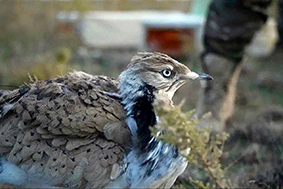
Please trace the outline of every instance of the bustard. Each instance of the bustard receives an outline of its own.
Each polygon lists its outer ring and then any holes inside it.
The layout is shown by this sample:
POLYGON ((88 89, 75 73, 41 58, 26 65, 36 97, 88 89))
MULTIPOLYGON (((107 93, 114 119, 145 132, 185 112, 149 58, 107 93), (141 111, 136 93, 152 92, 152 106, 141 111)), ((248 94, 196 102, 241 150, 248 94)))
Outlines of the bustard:
POLYGON ((0 94, 0 152, 1 156, 0 175, 0 182, 14 185, 20 187, 49 187, 53 186, 91 188, 111 187, 128 188, 171 187, 176 179, 184 170, 187 163, 185 159, 179 155, 176 148, 158 141, 151 137, 149 128, 157 124, 157 118, 154 109, 155 105, 172 105, 172 98, 176 90, 188 80, 193 80, 198 78, 211 80, 209 75, 192 72, 184 65, 164 54, 158 53, 138 53, 131 61, 127 68, 119 75, 119 81, 105 76, 94 76, 79 72, 74 72, 59 78, 36 82, 12 91, 5 91, 0 94))

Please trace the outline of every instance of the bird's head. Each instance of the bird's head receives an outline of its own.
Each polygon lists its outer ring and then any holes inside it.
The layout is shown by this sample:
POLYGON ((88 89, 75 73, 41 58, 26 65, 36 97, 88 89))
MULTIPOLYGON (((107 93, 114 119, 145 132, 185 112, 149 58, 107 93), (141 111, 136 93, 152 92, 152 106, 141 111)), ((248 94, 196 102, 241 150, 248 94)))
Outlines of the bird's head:
POLYGON ((158 102, 166 103, 170 102, 174 94, 178 88, 190 80, 203 79, 208 80, 212 80, 212 77, 206 74, 202 74, 193 72, 187 67, 165 54, 154 52, 144 52, 138 54, 132 58, 131 62, 126 69, 119 75, 120 84, 119 88, 122 96, 133 99, 142 95, 147 88, 151 89, 154 96, 155 103, 160 103, 158 102))

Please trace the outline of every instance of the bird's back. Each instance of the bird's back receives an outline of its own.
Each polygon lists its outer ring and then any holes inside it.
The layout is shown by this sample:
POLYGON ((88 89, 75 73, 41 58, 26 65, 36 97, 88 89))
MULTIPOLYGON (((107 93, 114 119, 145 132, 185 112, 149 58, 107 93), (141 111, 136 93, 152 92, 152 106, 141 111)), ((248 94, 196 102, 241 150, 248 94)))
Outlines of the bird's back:
POLYGON ((9 162, 19 167, 34 179, 35 187, 39 182, 48 184, 69 187, 87 186, 90 187, 101 187, 117 177, 122 171, 125 146, 130 143, 130 133, 125 123, 126 113, 119 99, 111 97, 103 92, 115 93, 118 92, 117 86, 118 82, 114 79, 103 76, 93 76, 80 72, 73 72, 64 77, 43 81, 38 81, 32 84, 25 86, 13 91, 0 92, 0 156, 6 157, 9 162))

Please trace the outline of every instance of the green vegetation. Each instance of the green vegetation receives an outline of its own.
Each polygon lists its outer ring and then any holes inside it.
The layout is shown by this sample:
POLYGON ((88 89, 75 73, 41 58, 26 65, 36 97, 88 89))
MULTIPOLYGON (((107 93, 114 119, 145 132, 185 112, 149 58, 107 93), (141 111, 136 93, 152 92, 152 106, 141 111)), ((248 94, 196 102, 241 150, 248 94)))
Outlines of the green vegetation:
POLYGON ((206 175, 210 177, 213 182, 207 182, 205 183, 202 181, 189 178, 189 182, 193 187, 200 188, 213 188, 217 187, 222 188, 227 188, 228 186, 227 182, 225 179, 225 172, 220 162, 220 158, 222 155, 225 141, 228 139, 229 135, 226 133, 219 134, 215 136, 211 136, 209 128, 202 129, 198 129, 196 126, 198 122, 193 116, 193 111, 187 112, 185 113, 181 111, 181 105, 171 109, 159 109, 158 114, 160 117, 160 123, 157 127, 152 129, 153 136, 157 136, 157 132, 161 131, 162 134, 158 136, 158 139, 169 143, 174 145, 178 147, 179 151, 183 156, 187 158, 188 162, 196 166, 199 170, 203 171, 206 175))

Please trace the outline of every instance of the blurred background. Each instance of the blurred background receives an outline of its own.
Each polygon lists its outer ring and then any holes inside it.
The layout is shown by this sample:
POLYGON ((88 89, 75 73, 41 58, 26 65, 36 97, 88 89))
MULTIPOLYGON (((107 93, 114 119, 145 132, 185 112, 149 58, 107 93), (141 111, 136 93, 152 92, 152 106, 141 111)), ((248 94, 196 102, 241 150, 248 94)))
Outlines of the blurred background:
POLYGON ((104 74, 116 77, 129 62, 132 56, 138 51, 161 51, 186 62, 190 58, 195 57, 196 53, 200 48, 200 29, 204 22, 204 13, 208 0, 197 1, 185 0, 181 1, 135 0, 96 0, 92 1, 70 0, 45 0, 29 1, 17 0, 7 1, 0 1, 0 20, 1 24, 0 45, 0 58, 1 70, 0 84, 5 85, 18 86, 27 80, 27 72, 40 78, 53 77, 65 73, 67 68, 79 69, 94 74, 104 74), (61 67, 55 71, 51 66, 61 67), (109 67, 114 68, 108 73, 109 67))
MULTIPOLYGON (((29 76, 34 76, 40 79, 44 79, 56 77, 74 69, 84 71, 91 74, 100 74, 115 77, 125 68, 133 55, 140 51, 158 51, 168 54, 188 66, 192 70, 201 72, 201 66, 199 56, 202 50, 202 44, 201 37, 206 13, 210 0, 70 0, 0 0, 0 89, 10 90, 30 81, 29 76)), ((236 110, 229 126, 234 131, 246 132, 247 128, 252 128, 252 132, 257 132, 257 128, 266 127, 275 127, 267 136, 268 140, 275 137, 275 142, 281 138, 282 134, 283 120, 282 108, 283 104, 283 49, 281 45, 281 38, 278 32, 278 4, 275 0, 269 11, 270 18, 262 30, 255 37, 252 44, 248 47, 237 89, 236 110), (262 116, 268 111, 267 117, 262 116), (264 117, 264 121, 257 122, 264 117)), ((175 104, 186 98, 185 110, 195 109, 197 103, 200 85, 198 82, 192 82, 181 88, 174 97, 175 104)), ((229 144, 226 152, 233 156, 224 157, 224 164, 228 165, 239 158, 244 156, 248 147, 247 143, 240 141, 229 144)), ((244 161, 252 162, 244 170, 254 172, 258 171, 251 168, 255 162, 262 161, 258 156, 264 156, 264 152, 259 152, 261 148, 256 146, 256 156, 244 161)), ((283 147, 278 145, 275 151, 279 152, 278 159, 282 159, 283 147)), ((231 174, 242 170, 243 166, 235 167, 231 174)))

